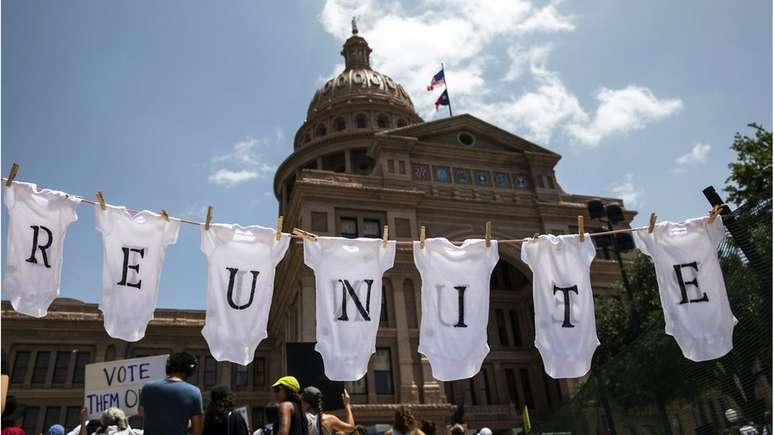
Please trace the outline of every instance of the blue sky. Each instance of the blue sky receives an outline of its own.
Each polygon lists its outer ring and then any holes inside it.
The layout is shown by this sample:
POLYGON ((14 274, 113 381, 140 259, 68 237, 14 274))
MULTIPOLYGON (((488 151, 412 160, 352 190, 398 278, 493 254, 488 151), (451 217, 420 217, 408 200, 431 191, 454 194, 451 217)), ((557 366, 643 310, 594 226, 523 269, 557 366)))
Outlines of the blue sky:
MULTIPOLYGON (((663 219, 678 220, 703 214, 707 207, 700 190, 707 185, 723 186, 733 155, 728 148, 734 134, 752 120, 772 128, 772 6, 770 1, 678 1, 623 2, 611 0, 536 2, 517 0, 497 2, 423 0, 404 4, 396 1, 261 2, 143 1, 2 1, 2 6, 2 164, 4 174, 14 160, 22 165, 19 179, 89 197, 101 189, 109 203, 153 210, 164 208, 174 215, 201 220, 208 203, 215 206, 215 222, 274 225, 277 204, 270 190, 274 169, 292 149, 292 139, 316 87, 341 67, 340 46, 349 31, 349 17, 359 15, 361 33, 374 49, 372 66, 404 84, 426 121, 445 114, 432 109, 433 96, 423 89, 441 61, 445 61, 452 102, 457 113, 468 112, 564 155, 556 170, 561 187, 572 193, 623 196, 628 207, 642 211, 636 222, 641 224, 653 210, 663 219)), ((199 231, 184 224, 177 244, 169 248, 161 282, 159 307, 204 308, 207 262, 199 250, 199 231)), ((93 208, 83 205, 67 236, 61 295, 97 303, 101 269, 101 241, 94 227, 93 208)))

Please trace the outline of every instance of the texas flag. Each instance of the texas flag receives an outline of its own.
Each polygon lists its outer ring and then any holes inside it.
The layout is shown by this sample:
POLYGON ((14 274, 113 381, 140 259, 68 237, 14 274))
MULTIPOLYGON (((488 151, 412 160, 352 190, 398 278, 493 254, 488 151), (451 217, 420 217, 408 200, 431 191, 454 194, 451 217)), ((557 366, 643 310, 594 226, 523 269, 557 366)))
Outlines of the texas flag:
POLYGON ((443 92, 438 98, 435 102, 435 107, 437 111, 440 105, 448 106, 450 104, 448 95, 447 90, 444 90, 443 92))
POLYGON ((427 86, 427 91, 431 91, 436 87, 440 87, 442 84, 445 85, 445 82, 444 71, 442 70, 440 71, 434 75, 429 86, 427 86))

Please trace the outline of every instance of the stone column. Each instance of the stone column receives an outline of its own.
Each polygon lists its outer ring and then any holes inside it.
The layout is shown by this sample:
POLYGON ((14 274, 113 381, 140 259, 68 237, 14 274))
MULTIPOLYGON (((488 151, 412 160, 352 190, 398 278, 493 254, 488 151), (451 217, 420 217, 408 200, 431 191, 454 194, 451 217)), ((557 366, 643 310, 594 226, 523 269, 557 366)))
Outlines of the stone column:
POLYGON ((406 307, 405 300, 403 293, 403 280, 407 277, 404 275, 393 275, 389 277, 393 291, 393 302, 395 318, 395 324, 397 343, 399 386, 399 401, 402 403, 419 403, 418 389, 414 377, 412 353, 416 349, 411 349, 410 345, 406 315, 406 310, 415 308, 413 307, 406 307))
POLYGON ((305 273, 300 280, 301 290, 299 312, 300 310, 301 322, 300 340, 303 342, 316 342, 316 298, 314 277, 305 273))

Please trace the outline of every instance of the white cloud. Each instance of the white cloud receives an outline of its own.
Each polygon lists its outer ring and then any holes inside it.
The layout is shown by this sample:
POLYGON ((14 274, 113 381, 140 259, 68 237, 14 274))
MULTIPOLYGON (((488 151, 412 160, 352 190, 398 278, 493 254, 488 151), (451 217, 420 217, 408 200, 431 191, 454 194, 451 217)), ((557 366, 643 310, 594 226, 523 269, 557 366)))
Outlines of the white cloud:
POLYGON ((236 185, 259 177, 259 173, 255 171, 245 170, 234 171, 226 169, 218 169, 215 173, 209 176, 209 182, 227 187, 231 187, 236 185))
POLYGON ((644 128, 648 124, 661 119, 674 113, 683 107, 682 101, 678 99, 658 99, 648 88, 632 85, 620 90, 614 90, 603 88, 596 96, 600 103, 592 121, 588 123, 573 123, 568 128, 568 133, 577 140, 587 145, 596 146, 603 138, 615 134, 622 134, 630 131, 644 128))
POLYGON ((576 30, 576 18, 562 11, 560 2, 554 1, 538 7, 528 0, 424 0, 402 3, 397 0, 327 0, 319 18, 326 30, 341 41, 350 36, 351 16, 359 16, 359 29, 372 48, 372 66, 400 82, 410 95, 419 114, 429 121, 446 114, 442 111, 435 112, 433 104, 439 93, 424 91, 430 79, 444 61, 451 100, 456 113, 467 112, 531 139, 547 144, 555 134, 562 134, 577 143, 594 146, 610 136, 639 129, 674 113, 682 107, 680 99, 658 99, 649 88, 631 85, 618 90, 604 88, 597 94, 598 108, 585 111, 574 92, 565 86, 558 72, 550 70, 546 65, 553 46, 549 41, 539 39, 576 30), (501 61, 502 46, 507 48, 508 59, 501 80, 489 77, 501 61))
POLYGON ((674 171, 679 173, 684 172, 688 169, 689 166, 697 165, 706 162, 711 148, 711 146, 707 144, 698 143, 693 146, 689 152, 675 159, 675 164, 674 171))
POLYGON ((626 174, 625 181, 615 183, 610 187, 610 191, 617 197, 622 199, 626 207, 629 208, 637 206, 641 204, 640 199, 642 192, 635 187, 632 174, 626 174))
POLYGON ((281 129, 276 128, 273 133, 274 141, 263 141, 252 137, 248 137, 235 143, 229 153, 213 157, 211 160, 213 165, 213 172, 208 179, 211 183, 222 186, 231 187, 250 180, 269 177, 276 171, 277 165, 271 163, 266 160, 261 152, 261 148, 271 147, 276 142, 284 142, 284 134, 281 129))

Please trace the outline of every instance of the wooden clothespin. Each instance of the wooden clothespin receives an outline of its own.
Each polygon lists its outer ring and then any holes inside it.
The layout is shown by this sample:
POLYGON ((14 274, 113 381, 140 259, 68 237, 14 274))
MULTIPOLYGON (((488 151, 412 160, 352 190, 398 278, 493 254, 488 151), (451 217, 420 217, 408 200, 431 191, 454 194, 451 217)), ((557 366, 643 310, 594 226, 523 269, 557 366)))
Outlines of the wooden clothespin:
POLYGON ((166 210, 165 209, 161 209, 161 213, 160 213, 163 218, 166 222, 169 222, 169 216, 166 210))
POLYGON ((18 164, 14 162, 11 167, 9 174, 5 183, 6 187, 10 187, 16 176, 19 168, 18 164))
POLYGON ((293 234, 299 237, 300 237, 314 241, 316 241, 318 237, 314 234, 298 228, 293 228, 292 233, 293 234))
POLYGON ((211 206, 208 206, 205 224, 204 228, 208 231, 210 229, 210 225, 212 220, 213 210, 213 206, 209 205, 211 206))
POLYGON ((708 223, 712 224, 717 217, 720 213, 722 209, 722 205, 715 205, 709 215, 708 223))
POLYGON ((275 240, 279 241, 281 238, 282 230, 284 222, 284 218, 281 214, 277 219, 276 223, 275 232, 275 240))
POLYGON ((649 234, 652 234, 655 228, 656 220, 657 220, 657 216, 655 213, 651 213, 649 222, 648 231, 649 234))
POLYGON ((106 204, 105 202, 103 193, 100 191, 99 190, 96 194, 96 197, 100 206, 100 207, 103 211, 106 210, 106 204))
POLYGON ((420 249, 424 249, 425 245, 426 233, 426 227, 424 226, 420 226, 420 249))
POLYGON ((487 221, 485 224, 485 246, 490 248, 491 244, 491 221, 487 221))
POLYGON ((584 224, 584 217, 580 214, 577 219, 578 223, 579 240, 582 242, 585 240, 585 234, 584 236, 585 231, 584 224))
POLYGON ((383 248, 387 248, 388 244, 389 231, 389 227, 388 225, 384 225, 383 228, 383 237, 382 235, 383 248))

